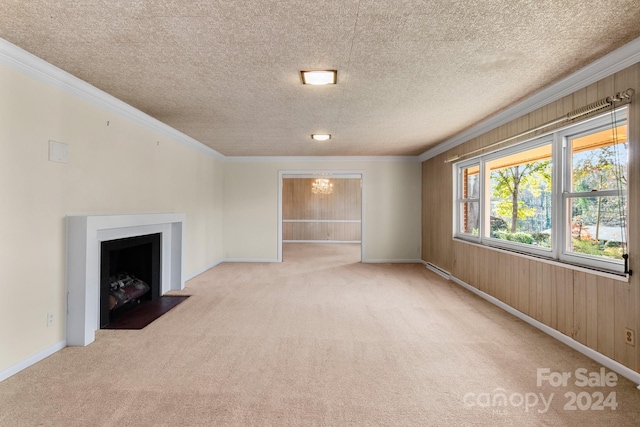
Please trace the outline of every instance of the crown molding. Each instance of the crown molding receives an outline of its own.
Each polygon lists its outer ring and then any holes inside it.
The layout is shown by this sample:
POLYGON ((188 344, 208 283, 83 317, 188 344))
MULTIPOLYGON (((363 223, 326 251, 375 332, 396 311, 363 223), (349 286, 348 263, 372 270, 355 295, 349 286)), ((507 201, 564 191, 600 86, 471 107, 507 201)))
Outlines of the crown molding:
POLYGON ((471 139, 477 137, 559 99, 626 68, 640 62, 640 38, 637 38, 579 70, 540 91, 528 98, 474 126, 436 145, 419 156, 419 160, 422 162, 447 151, 471 139))
POLYGON ((345 162, 407 162, 412 163, 420 161, 418 156, 226 156, 224 161, 232 163, 275 163, 282 162, 286 163, 295 162, 332 162, 336 163, 345 162))
POLYGON ((1 38, 0 39, 0 64, 4 65, 77 97, 85 101, 119 115, 160 134, 215 158, 224 159, 223 155, 211 148, 120 100, 26 51, 1 38))
POLYGON ((196 140, 103 91, 1 38, 0 39, 0 64, 4 65, 72 95, 92 104, 117 114, 151 130, 220 160, 227 162, 240 163, 309 162, 390 162, 394 161, 411 162, 419 162, 418 156, 311 156, 307 157, 285 156, 280 157, 272 156, 226 156, 196 140))
POLYGON ((306 157, 282 156, 226 156, 196 140, 97 88, 47 62, 1 38, 0 39, 0 63, 93 104, 115 113, 158 133, 213 157, 230 162, 316 162, 320 161, 345 162, 400 161, 404 162, 425 161, 480 135, 529 113, 636 63, 640 62, 640 38, 634 40, 590 64, 582 69, 555 83, 515 105, 435 146, 418 156, 310 156, 306 157))

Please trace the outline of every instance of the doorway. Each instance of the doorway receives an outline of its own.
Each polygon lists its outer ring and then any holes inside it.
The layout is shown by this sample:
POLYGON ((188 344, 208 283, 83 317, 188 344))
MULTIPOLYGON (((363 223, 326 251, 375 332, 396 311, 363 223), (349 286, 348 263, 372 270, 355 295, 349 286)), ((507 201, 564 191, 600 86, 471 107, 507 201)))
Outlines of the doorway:
POLYGON ((341 256, 359 263, 363 258, 363 172, 326 171, 302 172, 280 171, 279 202, 278 261, 282 261, 293 253, 297 259, 308 254, 314 254, 318 256, 341 256))

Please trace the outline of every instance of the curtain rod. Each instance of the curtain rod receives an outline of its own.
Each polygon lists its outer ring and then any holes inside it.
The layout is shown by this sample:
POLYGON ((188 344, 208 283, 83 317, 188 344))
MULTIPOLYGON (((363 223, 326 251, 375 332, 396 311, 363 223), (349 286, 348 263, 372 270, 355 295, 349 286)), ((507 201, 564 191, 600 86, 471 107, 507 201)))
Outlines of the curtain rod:
POLYGON ((450 163, 473 154, 518 138, 535 132, 541 129, 563 122, 570 121, 610 106, 617 102, 621 102, 630 103, 632 97, 636 91, 632 88, 628 88, 626 91, 617 92, 614 96, 610 96, 570 112, 562 117, 543 124, 534 128, 496 142, 481 148, 476 149, 460 155, 454 155, 446 159, 444 163, 450 163))

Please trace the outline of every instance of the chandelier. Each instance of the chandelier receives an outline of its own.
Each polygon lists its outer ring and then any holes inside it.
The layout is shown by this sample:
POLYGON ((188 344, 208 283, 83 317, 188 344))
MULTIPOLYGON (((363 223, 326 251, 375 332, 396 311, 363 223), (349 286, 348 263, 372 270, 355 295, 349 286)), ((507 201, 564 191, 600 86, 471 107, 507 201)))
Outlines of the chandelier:
POLYGON ((312 193, 317 194, 323 195, 326 194, 331 194, 333 191, 333 184, 328 181, 330 180, 322 178, 320 179, 316 179, 312 184, 312 193))

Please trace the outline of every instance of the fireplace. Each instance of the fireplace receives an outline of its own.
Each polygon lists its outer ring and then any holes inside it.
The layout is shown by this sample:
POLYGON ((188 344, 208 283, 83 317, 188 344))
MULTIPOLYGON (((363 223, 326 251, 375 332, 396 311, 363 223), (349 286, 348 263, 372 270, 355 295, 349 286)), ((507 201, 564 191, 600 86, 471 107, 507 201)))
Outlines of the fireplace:
POLYGON ((100 329, 102 319, 101 308, 101 261, 102 243, 112 241, 156 234, 160 235, 157 249, 159 253, 158 296, 172 290, 180 290, 184 288, 183 270, 183 242, 185 230, 185 215, 178 213, 162 213, 155 214, 67 216, 67 267, 66 271, 67 295, 66 341, 69 346, 86 346, 95 340, 95 331, 100 329))
POLYGON ((113 321, 128 313, 137 307, 160 297, 160 286, 161 260, 160 256, 161 234, 157 233, 149 235, 138 236, 101 242, 100 291, 100 328, 105 328, 113 321))

